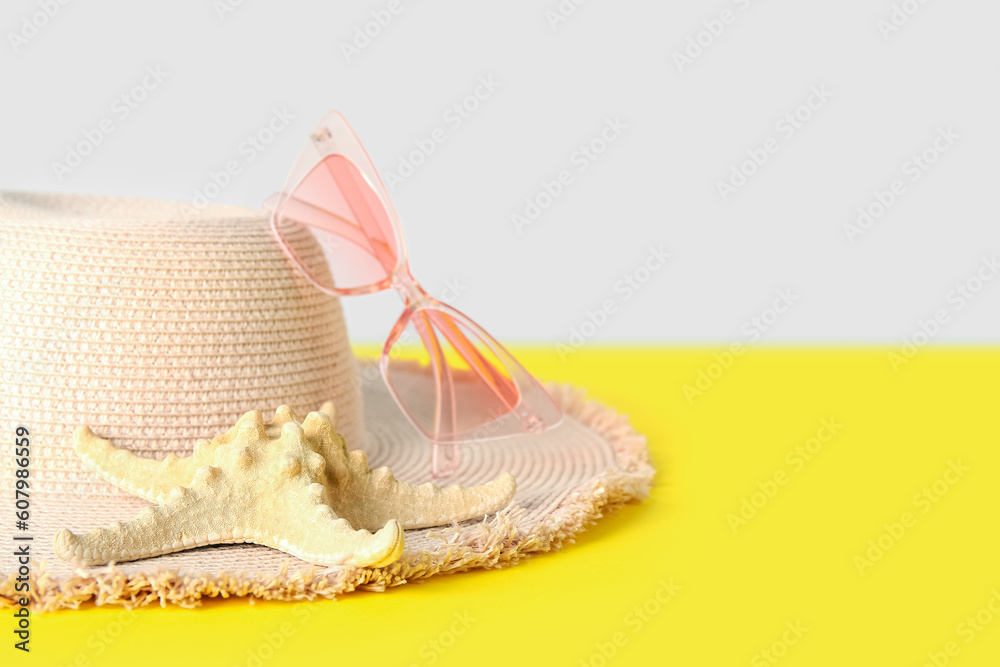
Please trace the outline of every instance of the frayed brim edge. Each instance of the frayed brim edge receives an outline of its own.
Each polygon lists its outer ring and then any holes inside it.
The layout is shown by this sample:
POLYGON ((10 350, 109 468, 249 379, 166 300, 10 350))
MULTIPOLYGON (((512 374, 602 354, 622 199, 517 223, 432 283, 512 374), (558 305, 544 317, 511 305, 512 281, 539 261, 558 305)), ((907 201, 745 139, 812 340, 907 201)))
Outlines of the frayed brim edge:
MULTIPOLYGON (((619 467, 610 469, 573 490, 549 516, 527 530, 517 524, 524 511, 514 505, 460 533, 456 527, 442 529, 437 535, 443 540, 440 550, 404 553, 400 560, 384 568, 298 568, 290 574, 289 566, 297 562, 289 560, 277 574, 183 574, 170 570, 129 575, 112 565, 94 573, 79 569, 73 575, 57 577, 47 574, 44 561, 38 573, 30 575, 29 590, 32 611, 74 610, 92 599, 96 605, 115 605, 132 608, 153 604, 197 607, 204 598, 246 597, 267 600, 298 600, 327 599, 356 590, 378 591, 436 575, 510 566, 530 555, 559 549, 609 511, 648 496, 654 474, 644 437, 633 429, 627 417, 593 400, 586 400, 583 391, 568 385, 548 385, 548 389, 563 411, 611 442, 619 467)), ((13 608, 24 594, 16 591, 16 574, 7 575, 0 585, 0 608, 13 608)))

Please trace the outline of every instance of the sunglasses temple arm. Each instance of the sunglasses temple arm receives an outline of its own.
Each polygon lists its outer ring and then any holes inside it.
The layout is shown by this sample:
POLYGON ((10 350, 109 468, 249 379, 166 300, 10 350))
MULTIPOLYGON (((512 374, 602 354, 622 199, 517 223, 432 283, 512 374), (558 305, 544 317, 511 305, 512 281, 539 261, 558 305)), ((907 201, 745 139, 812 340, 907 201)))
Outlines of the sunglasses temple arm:
MULTIPOLYGON (((496 395, 512 410, 515 406, 510 404, 504 392, 501 391, 499 385, 508 381, 498 374, 497 370, 488 362, 449 317, 441 316, 438 325, 442 332, 457 351, 486 383, 490 385, 496 395)), ((435 320, 439 314, 435 313, 435 320)))
MULTIPOLYGON (((356 204, 365 200, 362 194, 363 190, 370 191, 378 200, 378 195, 370 185, 362 179, 361 183, 357 182, 356 178, 340 178, 334 177, 342 191, 350 195, 347 199, 348 205, 363 230, 363 236, 367 239, 370 253, 383 267, 387 272, 391 272, 395 267, 398 259, 393 252, 388 250, 388 244, 381 229, 376 225, 372 227, 365 223, 373 218, 370 211, 366 210, 359 211, 356 204)), ((388 217, 388 211, 385 212, 388 217)))
MULTIPOLYGON (((446 361, 429 320, 424 314, 417 313, 414 318, 414 325, 432 362, 436 381, 435 385, 437 394, 435 405, 435 431, 439 432, 445 400, 450 402, 451 433, 457 429, 455 422, 454 388, 451 370, 446 361), (447 399, 445 398, 443 390, 445 380, 448 384, 447 399)), ((436 478, 448 476, 458 468, 458 443, 443 444, 432 442, 432 475, 436 478)))
MULTIPOLYGON (((296 208, 300 207, 310 212, 319 214, 325 218, 326 222, 323 226, 323 230, 333 234, 349 243, 356 245, 361 251, 366 253, 381 264, 386 271, 390 271, 395 268, 396 260, 395 254, 388 248, 388 244, 382 238, 374 239, 369 236, 355 224, 334 213, 300 200, 294 200, 293 204, 289 206, 292 210, 289 215, 294 221, 296 208)), ((280 197, 276 195, 265 201, 265 206, 276 206, 280 197)), ((308 226, 313 226, 308 223, 299 223, 308 226)))

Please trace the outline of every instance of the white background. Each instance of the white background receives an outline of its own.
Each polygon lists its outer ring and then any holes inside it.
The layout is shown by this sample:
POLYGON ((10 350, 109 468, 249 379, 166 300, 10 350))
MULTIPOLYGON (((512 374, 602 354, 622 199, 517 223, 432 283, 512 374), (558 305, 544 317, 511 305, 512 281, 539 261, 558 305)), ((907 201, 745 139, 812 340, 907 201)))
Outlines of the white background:
MULTIPOLYGON (((349 3, 245 0, 227 12, 211 0, 150 3, 70 0, 35 34, 23 24, 39 11, 40 0, 6 0, 0 15, 0 188, 192 199, 230 159, 242 169, 213 201, 256 207, 279 186, 314 122, 330 107, 343 110, 385 177, 438 126, 448 137, 392 194, 407 234, 414 273, 432 293, 447 296, 446 280, 462 286, 453 303, 504 341, 564 341, 608 298, 616 308, 603 326, 585 329, 597 341, 899 342, 940 309, 947 316, 934 341, 993 341, 997 332, 1000 280, 987 281, 971 301, 957 298, 956 286, 976 277, 983 259, 1000 252, 997 193, 1000 103, 1000 3, 984 0, 848 0, 826 3, 783 0, 676 2, 590 0, 556 23, 559 2, 398 2, 400 10, 364 48, 348 57, 343 49, 389 1, 349 3), (511 218, 564 168, 574 181, 519 234, 511 218), (850 241, 844 228, 897 178, 906 189, 870 228, 850 241), (724 202, 717 185, 771 137, 779 148, 724 202), (644 264, 650 246, 663 247, 673 257, 627 300, 615 283, 644 264), (115 127, 72 173, 56 175, 54 166, 106 117, 115 127), (252 162, 239 149, 246 137, 265 128, 276 107, 296 117, 252 162), (585 171, 573 153, 597 136, 609 117, 628 126, 585 171), (150 66, 168 74, 124 120, 114 111, 115 100, 138 85, 150 66), (457 128, 444 114, 475 91, 481 76, 501 84, 457 128), (932 146, 939 127, 959 136, 915 182, 910 159, 932 146), (775 124, 808 100, 811 87, 825 87, 831 98, 800 116, 809 116, 792 135, 775 124), (765 331, 750 319, 763 313, 783 288, 796 298, 765 331), (700 34, 704 48, 682 67, 675 60, 700 34), (914 12, 889 33, 895 4, 914 12), (712 23, 726 9, 729 24, 712 23)), ((382 340, 400 307, 394 296, 345 299, 353 338, 382 340)))

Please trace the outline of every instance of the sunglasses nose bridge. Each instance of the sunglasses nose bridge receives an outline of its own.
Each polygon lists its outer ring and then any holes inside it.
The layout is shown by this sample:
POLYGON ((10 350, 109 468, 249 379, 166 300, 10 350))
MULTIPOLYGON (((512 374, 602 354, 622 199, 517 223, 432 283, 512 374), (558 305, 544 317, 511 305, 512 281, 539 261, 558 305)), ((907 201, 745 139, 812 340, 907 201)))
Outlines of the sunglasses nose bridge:
POLYGON ((414 307, 430 299, 429 295, 424 289, 413 277, 410 273, 407 267, 401 267, 393 276, 391 285, 399 292, 402 297, 406 307, 414 307))

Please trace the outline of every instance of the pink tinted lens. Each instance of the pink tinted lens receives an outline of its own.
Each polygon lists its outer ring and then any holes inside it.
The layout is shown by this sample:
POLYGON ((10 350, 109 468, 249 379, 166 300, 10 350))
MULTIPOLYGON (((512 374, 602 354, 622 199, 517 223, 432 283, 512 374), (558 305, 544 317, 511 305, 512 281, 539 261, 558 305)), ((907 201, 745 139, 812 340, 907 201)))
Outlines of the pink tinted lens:
POLYGON ((487 335, 462 324, 445 312, 427 309, 413 312, 388 351, 386 378, 390 388, 414 425, 430 440, 441 443, 492 438, 524 432, 523 425, 511 415, 521 401, 521 395, 511 371, 486 341, 487 335))
POLYGON ((307 273, 322 287, 338 290, 372 289, 383 286, 398 263, 399 255, 396 233, 385 206, 356 166, 342 155, 334 154, 324 158, 288 193, 280 199, 274 218, 275 230, 290 253, 307 273), (325 257, 327 266, 319 266, 313 257, 317 244, 325 257))

